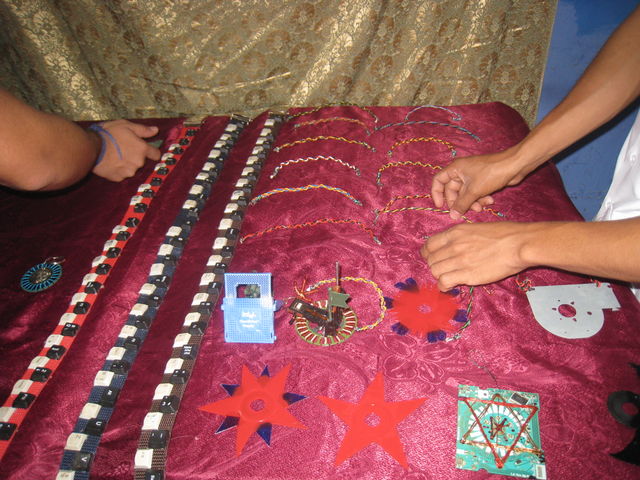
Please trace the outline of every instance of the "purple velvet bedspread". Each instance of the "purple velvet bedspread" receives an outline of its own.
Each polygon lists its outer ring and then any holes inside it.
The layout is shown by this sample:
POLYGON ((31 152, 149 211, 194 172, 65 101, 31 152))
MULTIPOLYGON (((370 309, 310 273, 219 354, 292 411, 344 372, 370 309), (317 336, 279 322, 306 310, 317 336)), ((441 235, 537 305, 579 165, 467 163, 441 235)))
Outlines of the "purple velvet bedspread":
MULTIPOLYGON (((431 343, 412 332, 401 336, 390 328, 394 321, 387 316, 376 328, 357 332, 342 344, 324 348, 303 342, 290 324, 286 307, 275 314, 275 344, 224 343, 222 314, 218 304, 206 334, 172 434, 167 465, 168 479, 263 479, 337 478, 426 480, 491 477, 488 473, 456 469, 457 386, 463 384, 535 392, 540 396, 541 441, 549 479, 640 479, 640 469, 610 457, 629 443, 635 432, 617 423, 607 412, 606 397, 616 390, 640 391, 640 380, 628 362, 640 364, 639 304, 624 285, 612 285, 621 309, 606 312, 604 328, 592 338, 571 340, 551 335, 535 321, 525 294, 512 277, 474 290, 469 325, 457 340, 431 343), (223 418, 198 408, 228 396, 220 384, 239 384, 243 364, 256 376, 267 366, 274 375, 291 364, 285 390, 308 397, 288 409, 307 429, 274 426, 270 446, 253 434, 241 455, 235 456, 236 429, 214 435, 223 418), (356 403, 378 372, 383 374, 388 402, 424 398, 425 402, 397 426, 409 467, 405 469, 378 445, 370 445, 337 466, 333 463, 347 428, 317 397, 326 396, 356 403)), ((454 157, 493 152, 514 144, 529 131, 516 112, 501 103, 450 107, 460 118, 445 110, 423 107, 408 118, 419 123, 378 128, 404 120, 411 107, 334 107, 295 117, 284 124, 274 143, 282 149, 268 155, 253 196, 279 188, 324 184, 341 190, 319 188, 269 195, 248 208, 240 236, 248 236, 236 250, 230 272, 271 272, 275 297, 288 305, 298 287, 333 278, 339 260, 343 276, 372 280, 391 299, 400 291, 394 285, 411 277, 423 285, 434 281, 418 250, 425 238, 454 224, 447 214, 431 209, 431 167, 416 164, 446 165, 454 157), (276 226, 303 224, 324 218, 354 221, 269 230, 276 226), (288 163, 269 178, 283 161, 320 156, 338 159, 288 163), (376 186, 378 169, 390 162, 414 162, 385 168, 376 186)), ((64 192, 37 195, 0 191, 0 253, 0 399, 4 400, 52 331, 139 185, 153 167, 150 162, 136 177, 117 184, 93 177, 64 192), (54 287, 37 294, 21 291, 18 279, 27 269, 51 256, 65 257, 63 277, 54 287)), ((128 244, 68 354, 31 409, 0 466, 1 479, 54 479, 64 446, 107 353, 113 345, 162 242, 202 164, 227 123, 227 117, 209 117, 155 200, 133 239, 128 244)), ((205 265, 226 203, 266 118, 264 114, 253 121, 239 139, 190 238, 165 299, 124 386, 94 461, 91 478, 110 479, 131 478, 140 428, 205 265)), ((494 212, 468 213, 471 222, 582 220, 568 198, 555 167, 546 164, 520 185, 495 194, 494 212)), ((344 281, 360 325, 373 324, 380 316, 379 294, 369 283, 344 281)), ((540 267, 520 274, 534 286, 587 283, 590 279, 540 267)), ((157 121, 166 146, 175 138, 180 119, 157 121)))

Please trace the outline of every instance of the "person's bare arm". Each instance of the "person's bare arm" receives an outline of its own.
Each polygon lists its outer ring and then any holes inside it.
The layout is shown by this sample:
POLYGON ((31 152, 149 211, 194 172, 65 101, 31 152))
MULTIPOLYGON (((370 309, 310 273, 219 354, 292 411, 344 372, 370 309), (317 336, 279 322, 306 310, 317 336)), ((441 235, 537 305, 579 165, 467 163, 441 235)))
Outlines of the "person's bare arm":
POLYGON ((482 224, 462 224, 432 237, 422 248, 422 253, 442 291, 446 291, 458 285, 480 285, 498 281, 532 266, 547 266, 584 274, 640 283, 640 218, 624 220, 601 222, 536 222, 532 223, 494 222, 482 224))
POLYGON ((452 218, 457 219, 470 208, 477 210, 493 201, 489 195, 504 187, 519 183, 527 174, 559 152, 611 119, 640 95, 640 7, 638 7, 612 35, 565 99, 537 125, 521 143, 500 153, 458 159, 435 175, 432 186, 432 196, 437 207, 448 205, 452 218))
POLYGON ((104 140, 94 132, 87 132, 74 123, 54 114, 41 112, 23 103, 4 90, 0 89, 0 184, 19 190, 53 190, 63 188, 78 181, 91 171, 110 180, 118 181, 131 176, 144 163, 145 157, 158 159, 161 153, 141 139, 157 134, 157 127, 149 127, 121 120, 103 124, 119 145, 122 155, 122 159, 111 141, 105 141, 105 154, 100 164, 93 168, 104 140))
MULTIPOLYGON (((421 251, 442 291, 458 285, 478 285, 500 280, 532 266, 554 267, 580 273, 630 281, 640 281, 640 218, 610 222, 549 222, 527 223, 495 222, 484 224, 458 225, 431 237, 422 247, 421 251)), ((490 194, 506 186, 518 183, 531 171, 565 148, 613 117, 640 94, 640 6, 614 33, 568 96, 521 142, 510 149, 494 154, 458 159, 435 176, 432 188, 432 196, 437 207, 448 204, 453 218, 458 218, 470 208, 477 210, 493 201, 490 194)))

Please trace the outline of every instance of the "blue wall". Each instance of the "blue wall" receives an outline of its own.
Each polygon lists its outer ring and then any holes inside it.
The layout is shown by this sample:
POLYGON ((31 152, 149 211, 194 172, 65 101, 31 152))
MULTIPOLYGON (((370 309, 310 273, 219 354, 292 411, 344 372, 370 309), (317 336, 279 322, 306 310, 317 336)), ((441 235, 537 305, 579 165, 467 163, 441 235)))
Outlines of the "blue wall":
MULTIPOLYGON (((542 90, 539 108, 538 121, 563 99, 613 31, 633 10, 640 2, 635 0, 559 0, 542 90)), ((583 141, 557 156, 557 164, 570 197, 585 219, 590 220, 597 212, 610 184, 618 153, 634 120, 638 102, 583 141)))

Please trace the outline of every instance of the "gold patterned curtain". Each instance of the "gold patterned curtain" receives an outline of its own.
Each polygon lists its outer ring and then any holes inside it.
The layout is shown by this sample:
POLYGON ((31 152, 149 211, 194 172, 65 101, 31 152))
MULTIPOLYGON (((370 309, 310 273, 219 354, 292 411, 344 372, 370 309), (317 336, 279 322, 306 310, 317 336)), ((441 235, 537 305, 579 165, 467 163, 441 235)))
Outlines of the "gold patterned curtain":
POLYGON ((0 84, 39 109, 60 113, 76 120, 86 120, 216 114, 235 112, 251 115, 267 109, 345 103, 364 105, 448 105, 501 100, 517 109, 530 124, 534 122, 557 0, 431 0, 427 1, 341 0, 12 0, 0 3, 0 84))

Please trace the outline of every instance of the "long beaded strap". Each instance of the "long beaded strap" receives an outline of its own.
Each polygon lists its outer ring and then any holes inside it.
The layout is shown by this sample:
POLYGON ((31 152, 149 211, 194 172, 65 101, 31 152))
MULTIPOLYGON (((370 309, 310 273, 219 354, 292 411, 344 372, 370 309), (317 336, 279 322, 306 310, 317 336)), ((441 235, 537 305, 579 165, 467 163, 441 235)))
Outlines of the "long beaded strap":
POLYGON ((137 301, 131 309, 114 345, 109 351, 101 369, 97 373, 87 401, 83 407, 72 433, 68 436, 63 454, 57 480, 88 480, 93 460, 99 446, 102 434, 114 411, 118 396, 126 381, 129 371, 136 359, 138 352, 147 336, 157 312, 169 290, 173 275, 188 241, 190 233, 197 222, 200 213, 211 196, 212 187, 223 167, 228 154, 248 121, 239 117, 232 117, 223 134, 210 152, 201 170, 196 176, 179 213, 166 233, 165 238, 150 269, 147 281, 140 289, 137 301))
POLYGON ((71 347, 116 262, 140 223, 143 219, 154 198, 191 143, 201 125, 184 123, 178 137, 177 142, 169 146, 168 151, 161 157, 161 161, 155 165, 154 170, 138 188, 136 194, 131 199, 122 220, 113 229, 110 237, 104 244, 101 254, 92 261, 91 269, 84 277, 78 290, 72 297, 66 312, 62 316, 40 352, 31 362, 21 377, 14 385, 11 393, 0 408, 0 461, 38 396, 55 373, 64 357, 71 347))
POLYGON ((235 185, 236 189, 231 196, 218 227, 218 234, 213 243, 211 255, 200 279, 198 291, 194 294, 189 313, 185 315, 181 332, 175 337, 171 356, 165 366, 162 382, 157 385, 150 408, 144 419, 135 456, 135 480, 157 480, 164 479, 168 445, 179 407, 198 354, 199 348, 211 316, 222 290, 224 277, 238 241, 238 235, 250 195, 254 187, 274 136, 283 120, 281 116, 270 116, 266 121, 251 156, 247 160, 246 165, 235 185))

